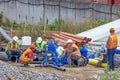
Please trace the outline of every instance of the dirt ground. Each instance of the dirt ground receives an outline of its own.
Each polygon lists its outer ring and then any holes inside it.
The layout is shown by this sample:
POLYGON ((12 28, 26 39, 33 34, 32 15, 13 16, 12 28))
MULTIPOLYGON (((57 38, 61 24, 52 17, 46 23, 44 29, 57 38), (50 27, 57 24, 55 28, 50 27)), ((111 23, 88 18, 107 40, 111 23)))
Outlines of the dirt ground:
POLYGON ((9 63, 15 66, 20 67, 24 70, 28 70, 40 72, 55 73, 60 75, 64 77, 65 78, 77 78, 79 80, 96 80, 96 79, 92 77, 97 74, 98 75, 105 73, 104 72, 104 68, 100 68, 90 65, 88 65, 84 67, 71 68, 69 67, 61 67, 66 69, 66 71, 65 72, 57 70, 53 68, 50 68, 46 67, 48 68, 40 67, 30 67, 32 66, 28 67, 23 67, 23 64, 17 63, 9 63))

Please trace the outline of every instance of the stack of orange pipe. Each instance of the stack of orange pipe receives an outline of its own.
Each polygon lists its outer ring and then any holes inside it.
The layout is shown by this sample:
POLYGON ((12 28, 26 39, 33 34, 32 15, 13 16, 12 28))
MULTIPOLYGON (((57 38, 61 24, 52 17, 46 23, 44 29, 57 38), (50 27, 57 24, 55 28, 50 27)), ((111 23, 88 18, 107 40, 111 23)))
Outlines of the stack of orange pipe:
POLYGON ((64 43, 69 39, 73 40, 75 43, 79 43, 79 44, 83 43, 87 43, 91 41, 91 38, 83 37, 84 36, 79 36, 72 34, 64 32, 60 32, 59 34, 53 34, 52 38, 55 40, 58 40, 62 42, 63 43, 64 43))

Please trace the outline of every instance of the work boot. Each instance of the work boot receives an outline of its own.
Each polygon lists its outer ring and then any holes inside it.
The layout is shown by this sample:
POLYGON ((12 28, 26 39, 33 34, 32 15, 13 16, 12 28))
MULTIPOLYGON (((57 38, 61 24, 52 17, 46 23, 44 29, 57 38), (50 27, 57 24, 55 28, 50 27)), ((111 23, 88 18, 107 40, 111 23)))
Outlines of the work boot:
POLYGON ((13 61, 9 60, 6 62, 10 63, 13 61))
POLYGON ((25 62, 24 67, 29 67, 28 63, 26 63, 25 62))

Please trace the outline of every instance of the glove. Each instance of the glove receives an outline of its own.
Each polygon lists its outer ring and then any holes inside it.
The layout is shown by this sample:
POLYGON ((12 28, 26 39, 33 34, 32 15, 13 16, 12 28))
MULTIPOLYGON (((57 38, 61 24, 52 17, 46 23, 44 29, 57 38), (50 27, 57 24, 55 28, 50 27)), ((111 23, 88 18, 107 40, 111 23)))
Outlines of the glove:
POLYGON ((38 56, 34 56, 34 59, 38 58, 36 57, 38 56))

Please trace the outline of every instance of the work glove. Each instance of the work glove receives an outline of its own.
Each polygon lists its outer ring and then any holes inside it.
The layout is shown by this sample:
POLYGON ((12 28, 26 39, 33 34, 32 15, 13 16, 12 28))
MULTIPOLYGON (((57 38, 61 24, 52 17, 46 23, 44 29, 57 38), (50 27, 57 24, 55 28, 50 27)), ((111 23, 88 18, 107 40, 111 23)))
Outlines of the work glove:
POLYGON ((36 57, 38 56, 34 56, 34 59, 38 58, 36 57))

